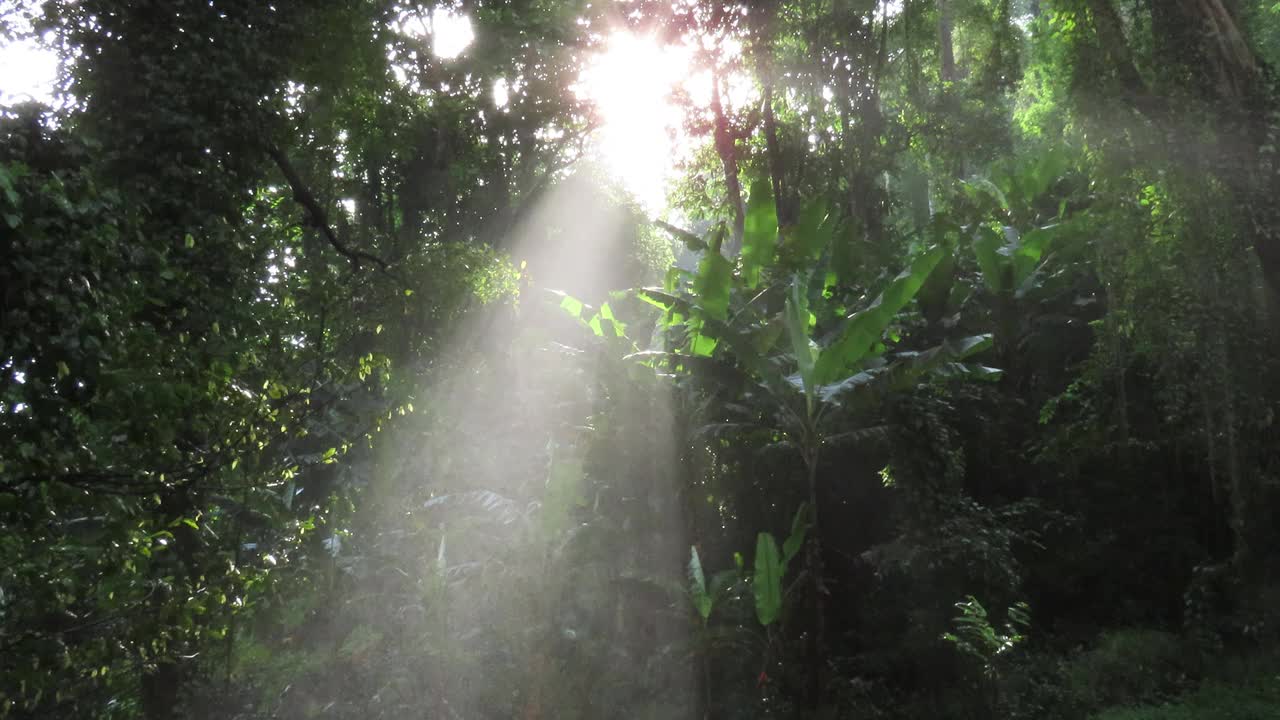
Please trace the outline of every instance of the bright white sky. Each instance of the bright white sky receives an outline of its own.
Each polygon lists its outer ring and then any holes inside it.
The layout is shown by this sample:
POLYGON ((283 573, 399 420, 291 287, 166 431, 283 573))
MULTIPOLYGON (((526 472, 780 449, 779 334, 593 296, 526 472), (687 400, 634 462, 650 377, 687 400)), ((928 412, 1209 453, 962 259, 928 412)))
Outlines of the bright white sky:
POLYGON ((0 45, 0 105, 8 105, 30 99, 53 104, 53 94, 58 74, 58 56, 54 50, 43 47, 34 39, 30 39, 0 45))

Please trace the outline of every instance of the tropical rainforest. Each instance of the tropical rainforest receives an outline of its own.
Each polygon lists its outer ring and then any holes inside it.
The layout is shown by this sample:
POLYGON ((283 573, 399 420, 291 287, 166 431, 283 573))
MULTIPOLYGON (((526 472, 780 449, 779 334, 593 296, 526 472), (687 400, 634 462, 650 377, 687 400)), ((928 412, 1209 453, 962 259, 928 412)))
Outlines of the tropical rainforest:
POLYGON ((0 112, 0 719, 635 719, 1262 720, 1280 715, 1280 2, 1255 0, 48 0, 0 3, 0 44, 36 43, 57 57, 56 85, 45 98, 7 96, 0 112))

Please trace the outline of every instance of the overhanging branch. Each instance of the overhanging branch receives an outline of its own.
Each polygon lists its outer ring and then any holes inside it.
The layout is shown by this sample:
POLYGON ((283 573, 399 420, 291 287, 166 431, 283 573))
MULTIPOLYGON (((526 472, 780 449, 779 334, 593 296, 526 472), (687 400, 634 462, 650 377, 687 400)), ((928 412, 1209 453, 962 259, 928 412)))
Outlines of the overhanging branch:
POLYGON ((351 248, 339 238, 336 232, 328 222, 327 214, 289 160, 286 154, 274 145, 269 145, 267 152, 279 168, 292 189, 294 198, 309 213, 309 222, 320 230, 332 246, 341 254, 358 265, 365 261, 372 263, 384 270, 389 269, 389 263, 372 254, 351 248))

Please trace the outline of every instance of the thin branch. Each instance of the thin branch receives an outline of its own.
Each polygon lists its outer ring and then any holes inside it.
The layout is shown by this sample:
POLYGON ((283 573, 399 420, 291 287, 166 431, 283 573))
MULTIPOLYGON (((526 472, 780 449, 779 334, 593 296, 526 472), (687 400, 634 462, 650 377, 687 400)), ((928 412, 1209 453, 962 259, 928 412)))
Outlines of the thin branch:
POLYGON ((273 144, 267 147, 267 152, 279 168, 292 189, 295 200, 307 210, 311 224, 321 230, 331 245, 341 254, 358 265, 363 261, 371 262, 384 270, 389 269, 389 264, 379 257, 350 247, 340 239, 328 221, 327 214, 289 160, 285 153, 278 147, 273 144))

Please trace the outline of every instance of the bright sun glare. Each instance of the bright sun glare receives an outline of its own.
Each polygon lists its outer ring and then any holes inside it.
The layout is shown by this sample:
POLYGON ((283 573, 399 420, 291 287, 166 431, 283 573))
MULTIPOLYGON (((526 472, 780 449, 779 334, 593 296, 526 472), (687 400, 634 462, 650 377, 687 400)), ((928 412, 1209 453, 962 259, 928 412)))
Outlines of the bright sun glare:
POLYGON ((679 84, 688 79, 689 53, 678 48, 660 46, 654 39, 627 33, 617 33, 609 38, 605 51, 586 62, 577 90, 578 95, 594 104, 600 125, 597 131, 595 149, 601 164, 649 210, 659 209, 664 204, 666 183, 673 168, 673 156, 677 153, 681 116, 670 97, 679 84))
MULTIPOLYGON (((711 71, 696 66, 694 49, 689 45, 663 45, 652 37, 617 31, 607 39, 604 51, 586 61, 575 93, 594 105, 599 125, 594 140, 595 159, 650 212, 660 212, 666 207, 666 189, 676 175, 677 166, 689 156, 693 145, 683 125, 685 110, 674 101, 675 92, 682 91, 695 108, 709 108, 712 91, 711 71)), ((729 108, 742 108, 758 99, 756 89, 746 74, 731 73, 725 83, 725 102, 729 108)), ((720 51, 730 55, 740 52, 738 44, 725 40, 720 51)))

